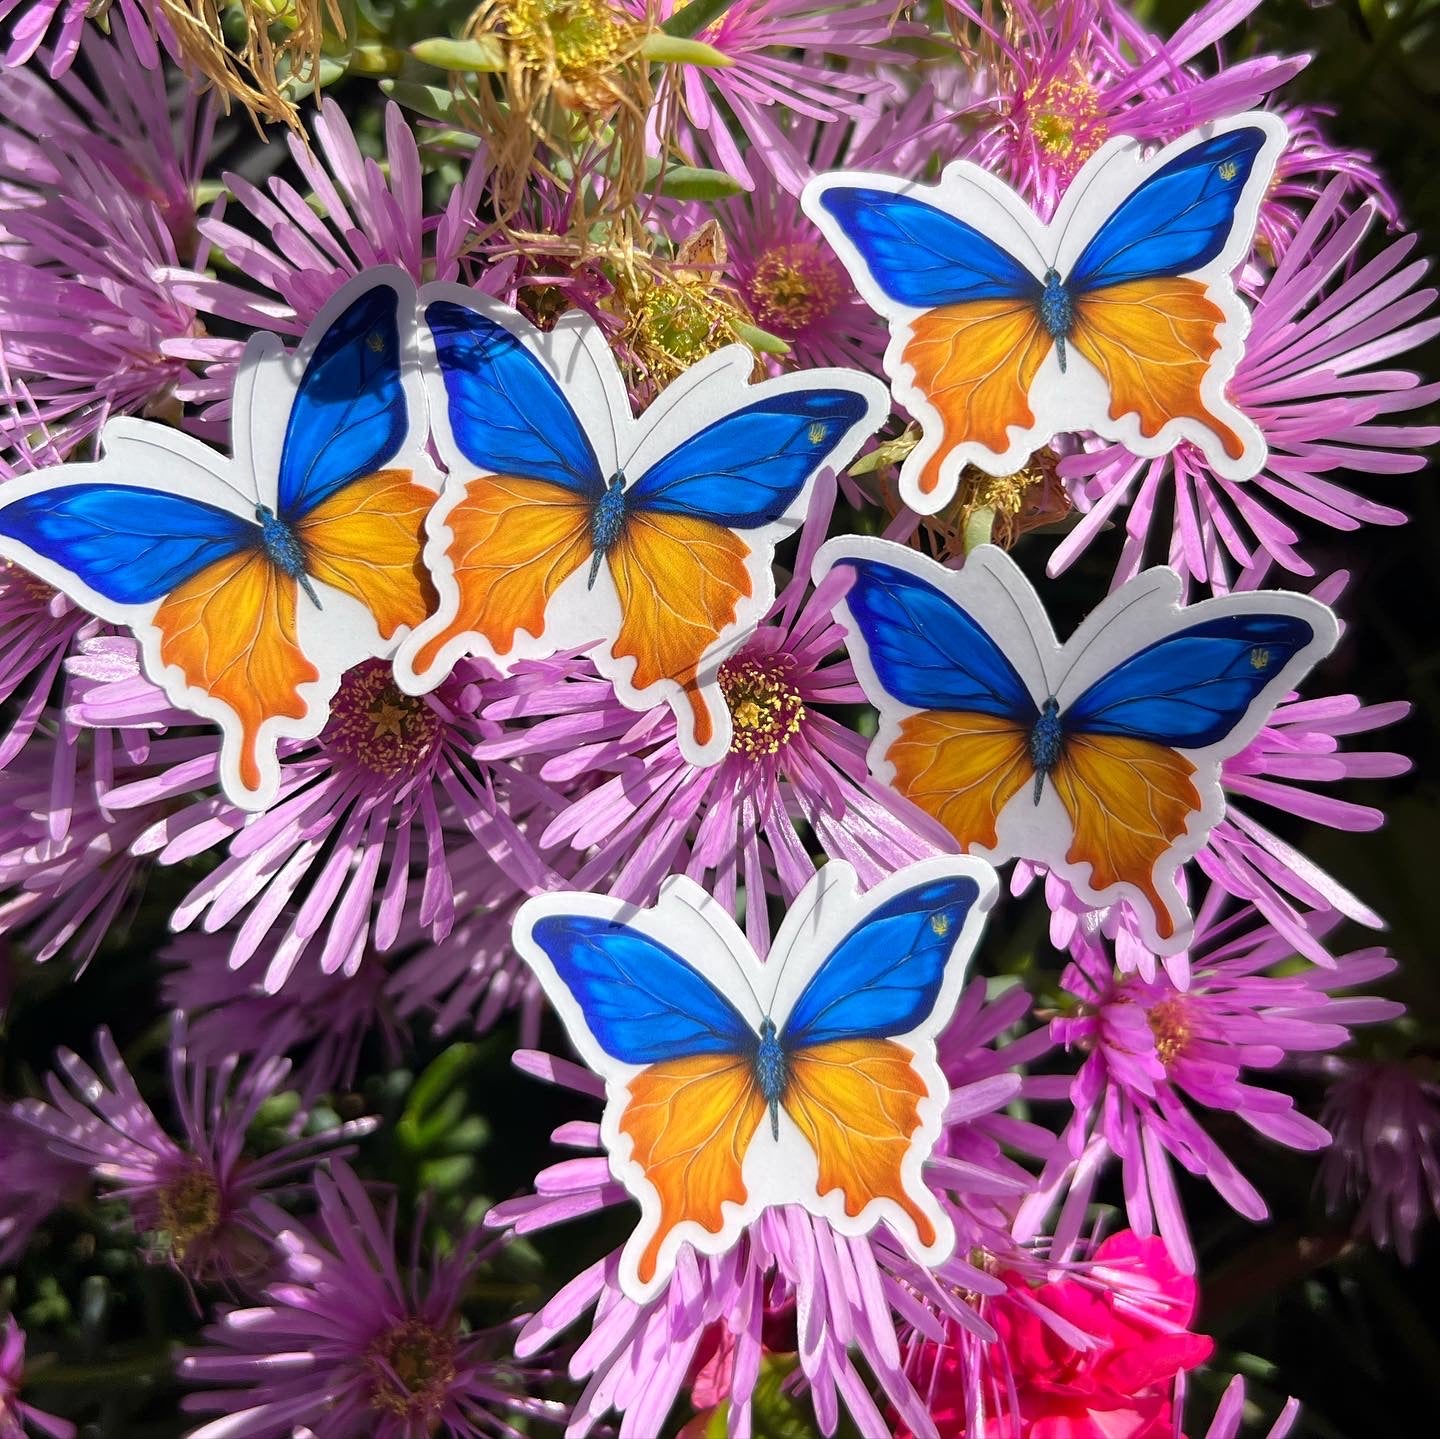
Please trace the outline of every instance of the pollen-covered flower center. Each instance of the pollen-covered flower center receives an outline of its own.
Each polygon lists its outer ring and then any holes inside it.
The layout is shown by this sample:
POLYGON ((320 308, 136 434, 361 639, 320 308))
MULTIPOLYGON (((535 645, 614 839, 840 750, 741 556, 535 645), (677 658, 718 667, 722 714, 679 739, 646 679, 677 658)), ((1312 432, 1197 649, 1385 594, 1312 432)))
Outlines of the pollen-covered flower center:
POLYGON ((218 1183, 207 1167, 196 1161, 161 1188, 157 1197, 160 1226, 168 1236, 171 1250, 177 1258, 184 1258, 189 1247, 213 1234, 220 1222, 221 1198, 218 1183))
POLYGON ((331 716, 320 738, 325 747, 379 776, 391 778, 417 771, 432 753, 440 739, 444 721, 423 697, 407 696, 396 686, 389 663, 372 659, 349 671, 331 705, 331 716))
POLYGON ((634 27, 609 0, 504 0, 499 9, 507 37, 528 63, 538 66, 552 65, 564 81, 579 82, 609 68, 632 43, 634 27))
POLYGON ((1159 1001, 1148 1010, 1147 1019, 1154 1038, 1157 1056, 1167 1068, 1184 1055, 1193 1036, 1186 1001, 1181 995, 1159 1001))
POLYGON ((718 680, 732 719, 731 752, 752 757, 774 756, 798 733, 805 718, 805 705, 798 691, 788 677, 784 660, 734 657, 721 664, 718 680))
POLYGON ((833 311, 844 290, 834 262, 816 242, 797 242, 773 247, 764 253, 755 267, 747 290, 751 309, 762 327, 784 338, 794 336, 833 311))
POLYGON ((1100 148, 1108 135, 1108 128, 1101 117, 1097 90, 1088 81, 1078 75, 1072 78, 1053 78, 1042 87, 1036 84, 1025 91, 1022 103, 1030 133, 1041 149, 1076 169, 1100 148))
POLYGON ((406 1318, 377 1339, 368 1352, 365 1365, 372 1382, 370 1401, 372 1408, 416 1420, 437 1422, 457 1374, 455 1337, 451 1334, 437 1329, 417 1318, 406 1318))

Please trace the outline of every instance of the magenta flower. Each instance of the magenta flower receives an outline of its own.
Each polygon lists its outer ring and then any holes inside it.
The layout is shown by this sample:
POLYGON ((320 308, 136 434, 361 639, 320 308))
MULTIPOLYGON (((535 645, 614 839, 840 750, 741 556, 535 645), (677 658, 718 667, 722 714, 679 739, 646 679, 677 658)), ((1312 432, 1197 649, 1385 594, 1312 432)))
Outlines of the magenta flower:
POLYGON ((1196 447, 1185 443, 1160 460, 1140 460, 1108 443, 1063 460, 1059 470, 1083 518, 1050 557, 1049 574, 1063 573, 1128 503, 1116 584, 1137 573, 1157 545, 1186 581, 1221 590, 1236 587, 1235 572, 1263 571, 1272 561, 1294 574, 1311 575, 1314 569, 1295 549, 1300 534, 1280 515, 1285 510, 1340 531, 1403 523, 1406 516, 1325 478, 1335 468, 1382 476, 1411 473, 1424 466, 1423 448, 1440 440, 1440 427, 1396 424, 1396 418, 1434 402, 1440 386, 1422 386, 1414 373, 1376 367, 1440 334, 1440 318, 1425 318, 1437 291, 1419 287, 1427 264, 1410 258, 1418 237, 1406 235, 1365 261, 1360 248, 1377 212, 1370 204, 1348 213, 1342 207, 1348 181, 1336 178, 1306 216, 1279 265, 1259 290, 1245 352, 1228 394, 1265 434, 1270 452, 1265 470, 1241 484, 1213 474, 1196 447))
POLYGON ((7 1315, 0 1323, 0 1439, 26 1439, 27 1434, 40 1434, 52 1439, 74 1439, 78 1429, 68 1421, 37 1409, 21 1400, 19 1394, 23 1381, 26 1336, 13 1316, 7 1315))
MULTIPOLYGON (((58 17, 59 32, 54 36, 48 66, 50 75, 59 77, 69 70, 79 52, 87 21, 97 13, 93 0, 0 0, 0 22, 10 21, 10 42, 0 59, 0 67, 22 67, 36 54, 58 17)), ((124 24, 123 32, 131 42, 142 66, 155 70, 160 60, 157 38, 171 54, 176 48, 169 23, 158 0, 119 0, 116 9, 124 24)))
POLYGON ((54 1154, 47 1146, 44 1138, 12 1114, 10 1107, 0 1103, 0 1173, 5 1177, 0 1193, 0 1270, 14 1267, 25 1250, 33 1231, 57 1208, 81 1196, 90 1176, 87 1167, 54 1154))
POLYGON ((1210 76, 1191 64, 1243 21, 1260 0, 1211 0, 1187 19, 1168 41, 1151 34, 1114 0, 1062 0, 1049 5, 1013 0, 1000 28, 990 8, 963 0, 946 0, 999 52, 999 84, 962 108, 961 114, 989 120, 966 157, 1009 180, 1048 219, 1077 170, 1113 135, 1127 135, 1144 142, 1167 142, 1200 125, 1250 109, 1304 68, 1306 57, 1263 56, 1224 66, 1210 76))
POLYGON ((461 1306, 478 1267, 491 1253, 475 1230, 457 1236, 445 1254, 422 1258, 418 1232, 408 1254, 398 1248, 394 1202, 378 1210, 348 1165, 335 1162, 332 1176, 317 1171, 318 1223, 307 1227, 266 1201, 257 1202, 256 1213, 283 1259, 283 1269, 265 1291, 263 1305, 232 1310, 206 1331, 207 1347, 187 1354, 180 1363, 181 1376, 205 1389, 182 1400, 187 1411, 222 1415, 192 1431, 189 1439, 280 1439, 303 1433, 322 1439, 422 1439, 441 1432, 459 1439, 517 1434, 510 1418, 563 1419, 561 1407, 526 1394, 542 1376, 506 1360, 501 1331, 467 1331, 461 1306))
MULTIPOLYGON (((324 210, 321 219, 304 194, 282 178, 275 178, 262 190, 238 174, 224 174, 225 184, 269 243, 217 216, 200 221, 200 234, 249 284, 206 275, 202 264, 180 269, 173 262, 159 274, 171 296, 197 313, 256 330, 298 337, 348 278, 369 267, 392 263, 408 271, 416 281, 456 279, 476 220, 475 207, 488 171, 480 150, 439 217, 425 215, 417 138, 394 103, 385 109, 386 167, 362 152, 339 104, 327 97, 314 121, 315 149, 293 134, 287 137, 291 158, 324 210)), ((184 395, 185 401, 203 406, 206 423, 217 424, 228 416, 230 390, 240 346, 217 340, 203 357, 211 362, 184 395)))
POLYGON ((1160 1232, 1177 1264, 1193 1273, 1195 1260, 1171 1164, 1207 1180, 1233 1209, 1256 1222, 1268 1216, 1264 1200, 1195 1117, 1192 1106, 1230 1112, 1266 1138, 1294 1149, 1319 1150, 1329 1142, 1327 1130, 1298 1112, 1290 1094, 1250 1079, 1251 1072, 1277 1069, 1292 1055, 1330 1052, 1348 1043, 1350 1027, 1395 1019, 1404 1006, 1377 997, 1333 997, 1333 992, 1372 982, 1394 971, 1395 963, 1383 950, 1362 950, 1337 959, 1332 969, 1313 968, 1281 976, 1269 972, 1295 952, 1290 941, 1245 909, 1218 923, 1208 903, 1197 917, 1197 939, 1190 952, 1190 988, 1182 990, 1162 974, 1152 980, 1116 974, 1109 948, 1095 936, 1078 931, 1060 984, 1074 1004, 1051 1024, 1056 1040, 1086 1056, 1070 1086, 1071 1117, 1036 1190, 1022 1207, 1017 1235, 1035 1234, 1055 1199, 1066 1196, 1054 1236, 1062 1252, 1075 1239, 1095 1185, 1110 1156, 1119 1158, 1129 1224, 1141 1237, 1160 1232))
MULTIPOLYGON (((641 904, 651 902, 664 877, 681 872, 702 883, 733 913, 740 885, 753 897, 772 891, 792 900, 814 873, 815 863, 796 833, 796 817, 809 825, 827 855, 852 862, 864 887, 917 858, 954 848, 942 831, 898 794, 866 785, 865 740, 817 707, 865 703, 831 611, 841 579, 807 595, 809 565, 825 533, 834 496, 833 481, 818 485, 792 578, 755 634, 720 666, 720 685, 730 710, 734 734, 730 753, 717 765, 698 769, 681 756, 672 713, 663 705, 638 718, 615 699, 607 683, 589 677, 538 688, 529 676, 484 711, 487 721, 547 716, 476 750, 481 757, 544 756, 540 777, 565 789, 592 776, 608 776, 570 802, 539 838, 542 848, 564 842, 590 856, 572 880, 577 889, 606 881, 612 892, 641 904)), ((759 953, 769 948, 769 922, 763 902, 745 905, 746 930, 759 953)))
MULTIPOLYGON (((1235 1375, 1228 1384, 1216 1412, 1201 1439, 1240 1439, 1245 1409, 1245 1390, 1243 1377, 1235 1375)), ((1291 1431, 1300 1411, 1299 1402, 1292 1398, 1285 1405, 1265 1435, 1263 1439, 1284 1439, 1291 1431)), ((1177 1376, 1174 1412, 1175 1422, 1171 1439, 1184 1439, 1180 1425, 1184 1415, 1186 1383, 1184 1373, 1177 1376)))
POLYGON ((14 1115, 45 1137, 54 1154, 87 1167, 109 1195, 128 1202, 137 1231, 150 1236, 156 1250, 195 1278, 239 1280, 263 1271, 270 1261, 268 1234, 256 1217, 261 1194, 304 1181, 321 1152, 347 1153, 348 1142, 373 1130, 373 1120, 359 1120, 306 1136, 299 1134, 305 1115, 296 1115, 289 1140, 262 1156, 247 1154, 247 1131, 264 1102, 284 1089, 291 1065, 275 1058, 241 1069, 232 1057, 211 1067, 191 1060, 183 1017, 177 1017, 169 1055, 170 1091, 183 1130, 179 1140, 167 1133, 141 1094, 106 1028, 95 1036, 102 1071, 98 1074, 68 1048, 57 1051, 58 1066, 69 1086, 53 1073, 46 1081, 50 1099, 17 1101, 14 1115))
MULTIPOLYGON (((147 832, 145 850, 169 865, 225 845, 227 854, 174 911, 174 927, 183 930, 200 918, 211 933, 247 915, 234 931, 229 963, 244 965, 278 928, 284 939, 269 949, 264 986, 271 993, 283 985, 314 936, 325 933, 317 959, 323 972, 356 973, 368 944, 383 952, 396 944, 407 913, 435 938, 447 934, 457 917, 451 865, 469 843, 479 843, 521 889, 543 886, 549 873, 516 823, 540 805, 553 811, 561 802, 553 790, 513 764, 475 761, 473 754, 500 729, 480 716, 495 681, 481 665, 466 661, 432 694, 417 698, 399 692, 387 662, 367 661, 347 672, 333 701, 328 725, 314 741, 282 746, 283 772, 279 796, 265 814, 250 815, 213 796, 190 801, 147 832)), ((150 746, 146 776, 108 791, 106 804, 117 811, 176 803, 216 781, 217 750, 213 735, 159 739, 150 746)), ((121 641, 110 646, 116 677, 97 684, 78 699, 72 711, 84 724, 162 727, 186 722, 139 673, 132 656, 126 673, 119 664, 121 641)))
MULTIPOLYGON (((666 65, 651 118, 652 130, 674 134, 692 162, 722 170, 752 189, 756 182, 755 161, 757 156, 787 191, 799 195, 809 172, 775 116, 783 109, 819 122, 834 123, 878 110, 881 96, 896 88, 882 68, 899 58, 887 43, 911 28, 896 24, 895 7, 887 0, 867 0, 838 7, 831 0, 736 0, 695 36, 732 61, 724 68, 678 64, 666 65), (739 149, 734 124, 752 143, 748 152, 739 149), (845 70, 824 64, 831 58, 852 62, 845 70)), ((624 8, 640 18, 648 13, 663 24, 680 8, 684 0, 622 0, 624 8)))
POLYGON ((1406 1264, 1413 1261, 1418 1233, 1431 1219, 1440 1218, 1440 1084, 1418 1064, 1331 1060, 1333 1074, 1320 1117, 1334 1137, 1322 1163, 1321 1180, 1330 1212, 1353 1206, 1357 1231, 1368 1232, 1375 1245, 1394 1250, 1406 1264))

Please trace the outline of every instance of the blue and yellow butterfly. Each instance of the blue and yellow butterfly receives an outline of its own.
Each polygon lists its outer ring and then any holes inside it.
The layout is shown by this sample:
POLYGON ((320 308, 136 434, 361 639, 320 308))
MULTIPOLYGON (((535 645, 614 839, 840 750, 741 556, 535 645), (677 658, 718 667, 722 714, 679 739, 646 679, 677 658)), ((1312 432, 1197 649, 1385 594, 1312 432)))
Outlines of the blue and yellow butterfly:
POLYGON ((330 302, 290 357, 271 334, 251 339, 236 381, 232 410, 233 459, 164 424, 120 418, 105 425, 100 460, 54 467, 0 488, 0 551, 100 616, 135 630, 149 676, 173 702, 221 725, 221 781, 238 804, 263 808, 278 785, 277 739, 317 734, 344 669, 364 658, 387 656, 403 633, 427 616, 433 597, 421 563, 423 521, 438 491, 416 477, 425 465, 426 412, 415 359, 415 289, 405 273, 388 268, 361 275, 330 302))
POLYGON ((450 477, 431 520, 426 555, 440 592, 440 608, 396 656, 400 686, 418 694, 438 683, 461 654, 481 654, 501 665, 585 646, 624 702, 643 711, 663 699, 675 707, 682 749, 694 763, 712 763, 729 749, 729 719, 716 679, 719 664, 761 618, 773 600, 773 548, 800 520, 813 476, 824 464, 841 465, 888 412, 888 397, 877 381, 845 371, 811 371, 750 387, 753 356, 734 345, 692 367, 636 421, 608 344, 593 321, 574 313, 543 334, 505 307, 457 285, 432 285, 420 294, 434 359, 427 367, 437 448, 450 477))
POLYGON ((766 1206, 797 1203, 855 1235, 885 1220, 926 1262, 940 1262, 953 1245, 953 1230, 920 1174, 939 1132, 948 1091, 935 1059, 934 1040, 951 1015, 997 883, 993 870, 975 860, 948 858, 913 866, 859 897, 851 867, 833 862, 796 899, 763 966, 720 906, 684 877, 668 881, 656 906, 644 911, 598 895, 556 894, 529 900, 516 917, 514 943, 536 973, 584 1060, 608 1082, 602 1133, 614 1172, 641 1204, 642 1216, 622 1258, 621 1282, 639 1299, 664 1284, 682 1242, 710 1254, 724 1253, 766 1206))
POLYGON ((1191 921, 1176 874, 1224 812, 1219 765, 1253 739, 1277 703, 1336 643, 1338 627, 1328 608, 1302 595, 1273 592, 1235 594, 1181 609, 1179 578, 1169 569, 1148 570, 1109 596, 1062 648, 1034 591, 1003 550, 979 546, 957 573, 887 541, 844 538, 829 542, 816 558, 816 581, 835 567, 850 573, 853 582, 838 607, 859 678, 882 720, 870 753, 871 770, 942 823, 962 847, 996 862, 1017 856, 1048 865, 1094 906, 1128 900, 1150 945, 1159 953, 1177 952, 1187 943, 1191 921))
POLYGON ((1259 206, 1287 136, 1283 121, 1255 112, 1188 135, 1146 162, 1137 143, 1121 137, 1104 145, 1072 181, 1051 224, 1042 224, 1016 193, 970 162, 952 163, 934 188, 884 176, 840 172, 816 177, 804 191, 803 206, 835 246, 867 302, 889 321, 893 337, 885 361, 899 400, 922 420, 923 438, 901 469, 902 494, 913 508, 932 513, 950 500, 966 463, 998 475, 1013 472, 1057 433, 1088 430, 1119 441, 1139 456, 1162 456, 1184 439, 1199 445, 1216 471, 1229 479, 1250 479, 1266 461, 1265 439, 1224 392, 1241 356, 1250 318, 1229 277, 1250 251, 1259 206))

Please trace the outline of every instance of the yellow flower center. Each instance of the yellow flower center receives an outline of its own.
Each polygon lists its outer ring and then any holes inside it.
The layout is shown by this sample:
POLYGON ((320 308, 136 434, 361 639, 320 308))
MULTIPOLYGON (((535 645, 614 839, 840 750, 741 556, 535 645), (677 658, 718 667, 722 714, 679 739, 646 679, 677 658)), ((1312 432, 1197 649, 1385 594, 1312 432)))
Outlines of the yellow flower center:
POLYGON ((634 44, 635 26, 606 0, 505 0, 499 9, 506 35, 527 63, 538 67, 553 64, 561 79, 572 84, 591 79, 613 67, 617 59, 634 44))
POLYGON ((1053 78, 1041 89, 1034 85, 1025 91, 1021 102, 1030 131, 1040 148, 1067 164, 1067 168, 1077 169, 1105 142, 1109 129, 1100 117, 1098 93, 1092 84, 1077 72, 1073 79, 1053 78))
POLYGON ((839 277, 834 266, 818 245, 811 243, 792 243, 778 246, 766 251, 755 268, 748 289, 747 299, 756 318, 762 327, 784 338, 789 338, 832 312, 842 293, 839 277))
POLYGON ((731 752, 753 758, 776 756, 799 731, 806 715, 805 705, 797 689, 787 678, 788 663, 784 660, 731 657, 720 666, 718 681, 732 718, 731 752))
POLYGON ((671 275, 645 278, 636 289, 625 294, 626 324, 621 336, 622 348, 629 348, 639 369, 657 388, 668 383, 699 360, 736 339, 733 323, 741 317, 739 309, 716 290, 710 278, 671 275))
POLYGON ((418 771, 434 750, 444 726, 440 716, 423 697, 407 696, 395 685, 390 663, 371 659, 348 672, 331 706, 331 716, 320 738, 326 748, 349 759, 378 776, 390 778, 418 771))
POLYGON ((371 1408, 433 1425, 438 1422, 457 1374, 455 1341, 453 1335, 438 1330, 416 1318, 405 1318, 372 1344, 365 1363, 371 1379, 371 1408))
POLYGON ((158 1193, 159 1224, 168 1236, 171 1251, 177 1259, 184 1259, 187 1251, 197 1242, 213 1235, 220 1223, 220 1192, 217 1182, 207 1167, 196 1160, 182 1173, 163 1187, 158 1193))
POLYGON ((1167 1069, 1184 1054, 1193 1035, 1187 1012, 1186 998, 1177 995, 1159 1002, 1150 1008, 1147 1017, 1155 1042, 1157 1056, 1167 1069))

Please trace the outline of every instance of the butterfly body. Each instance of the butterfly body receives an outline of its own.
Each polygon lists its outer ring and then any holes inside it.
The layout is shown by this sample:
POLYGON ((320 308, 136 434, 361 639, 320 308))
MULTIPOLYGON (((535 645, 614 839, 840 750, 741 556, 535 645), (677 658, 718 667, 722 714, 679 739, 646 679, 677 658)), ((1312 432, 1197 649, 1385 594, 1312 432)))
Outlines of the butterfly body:
POLYGON ((1014 563, 994 546, 978 546, 957 573, 888 541, 847 538, 830 541, 817 556, 815 582, 842 566, 853 579, 838 608, 859 679, 882 719, 870 752, 871 770, 943 824, 962 848, 995 861, 1018 857, 1047 866, 1096 908, 1127 900, 1151 949, 1166 954, 1184 947, 1191 919, 1177 883, 1180 870, 1225 812, 1219 766, 1256 734, 1277 702, 1337 640, 1334 615, 1303 595, 1254 591, 1181 607, 1179 578, 1168 569, 1149 570, 1112 594, 1063 646, 1057 641, 1034 591, 1014 563))
POLYGON ((1242 355, 1249 314, 1230 277, 1250 249, 1259 205, 1286 139, 1285 125, 1274 116, 1255 112, 1196 131, 1148 158, 1138 143, 1118 137, 1106 143, 1069 186, 1052 221, 1043 224, 1016 193, 973 163, 954 162, 932 188, 890 176, 842 172, 815 177, 802 195, 803 207, 830 239, 866 301, 890 323, 892 339, 884 360, 898 400, 922 421, 922 438, 901 469, 901 495, 916 510, 933 513, 952 499, 967 463, 999 476, 1021 468, 1032 453, 1060 433, 1091 430, 1149 458, 1166 453, 1183 440, 1199 446, 1218 475, 1237 481, 1254 477, 1266 459, 1264 435, 1231 401, 1225 389, 1242 355))
POLYGON ((723 910, 687 879, 667 881, 656 906, 643 911, 600 896, 548 895, 526 902, 516 919, 515 944, 555 1004, 581 1056, 606 1079, 608 1100, 601 1130, 615 1173, 641 1203, 642 1220, 622 1260, 622 1283, 632 1295, 650 1295, 665 1280, 682 1241, 708 1253, 723 1253, 749 1221, 771 1205, 800 1204, 854 1235, 883 1220, 931 1263, 945 1254, 954 1234, 919 1173, 938 1132, 946 1088, 934 1056, 934 1040, 958 1000, 965 965, 996 887, 993 871, 978 861, 952 857, 913 866, 860 897, 851 868, 832 862, 797 898, 762 966, 723 910))
POLYGON ((282 519, 269 507, 262 504, 256 506, 255 517, 261 528, 260 547, 277 570, 296 581, 317 609, 323 609, 307 569, 307 559, 304 547, 293 526, 282 519))

